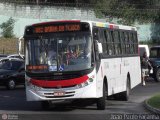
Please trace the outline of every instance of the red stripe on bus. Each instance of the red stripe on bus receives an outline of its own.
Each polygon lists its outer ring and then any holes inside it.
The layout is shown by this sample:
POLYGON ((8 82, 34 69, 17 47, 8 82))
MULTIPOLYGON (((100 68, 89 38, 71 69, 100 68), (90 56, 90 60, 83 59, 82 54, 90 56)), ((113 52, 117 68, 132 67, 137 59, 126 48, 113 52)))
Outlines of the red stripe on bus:
POLYGON ((71 79, 58 81, 58 80, 51 81, 49 80, 50 81, 46 80, 41 80, 31 79, 31 83, 34 85, 41 87, 63 87, 77 85, 82 83, 88 80, 88 76, 82 76, 82 77, 71 79))

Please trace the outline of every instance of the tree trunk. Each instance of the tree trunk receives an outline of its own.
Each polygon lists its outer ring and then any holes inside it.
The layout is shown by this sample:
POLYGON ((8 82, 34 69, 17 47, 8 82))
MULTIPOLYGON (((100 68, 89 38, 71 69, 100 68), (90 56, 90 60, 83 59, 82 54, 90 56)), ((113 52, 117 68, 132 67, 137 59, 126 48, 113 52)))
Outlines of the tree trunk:
POLYGON ((37 6, 39 4, 39 0, 36 0, 37 6))

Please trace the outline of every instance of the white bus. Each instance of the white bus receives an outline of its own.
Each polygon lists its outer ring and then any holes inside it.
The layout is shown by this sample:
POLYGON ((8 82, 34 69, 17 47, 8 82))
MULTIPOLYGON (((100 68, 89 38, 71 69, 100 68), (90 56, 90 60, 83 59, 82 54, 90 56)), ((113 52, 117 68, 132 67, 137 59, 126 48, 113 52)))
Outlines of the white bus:
POLYGON ((28 101, 42 101, 42 107, 46 109, 50 106, 50 103, 54 103, 54 101, 58 101, 91 98, 96 99, 97 109, 105 109, 105 101, 108 96, 119 93, 122 99, 128 100, 130 90, 141 82, 141 78, 140 59, 138 53, 138 47, 137 32, 135 27, 124 26, 107 23, 95 22, 91 21, 69 20, 63 21, 54 21, 34 24, 29 26, 26 26, 24 36, 25 43, 26 83, 26 95, 28 101))

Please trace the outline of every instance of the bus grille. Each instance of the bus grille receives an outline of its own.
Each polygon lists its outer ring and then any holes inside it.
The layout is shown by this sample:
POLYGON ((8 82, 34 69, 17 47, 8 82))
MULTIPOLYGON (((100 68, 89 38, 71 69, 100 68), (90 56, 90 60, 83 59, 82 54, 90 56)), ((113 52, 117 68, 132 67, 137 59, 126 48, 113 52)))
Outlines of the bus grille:
POLYGON ((44 96, 47 98, 62 98, 71 97, 75 95, 66 95, 64 96, 44 96))
POLYGON ((76 91, 73 91, 69 92, 65 92, 65 95, 61 96, 54 96, 54 93, 52 92, 48 93, 44 93, 44 96, 47 98, 63 98, 70 97, 74 96, 75 92, 76 91))
POLYGON ((50 76, 44 76, 32 77, 33 79, 44 80, 49 80, 47 81, 52 80, 57 80, 58 81, 67 79, 71 79, 76 78, 81 76, 79 75, 52 75, 50 76))

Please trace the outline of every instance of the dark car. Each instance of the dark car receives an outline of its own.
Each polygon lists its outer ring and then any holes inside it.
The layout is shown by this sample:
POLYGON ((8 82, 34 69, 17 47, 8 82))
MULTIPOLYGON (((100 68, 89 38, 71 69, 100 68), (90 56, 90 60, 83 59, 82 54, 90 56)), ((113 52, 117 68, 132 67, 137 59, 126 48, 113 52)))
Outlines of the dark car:
POLYGON ((151 64, 153 68, 153 73, 149 75, 155 78, 154 79, 158 82, 160 82, 160 46, 153 46, 155 47, 151 47, 150 50, 150 56, 149 56, 151 64))
POLYGON ((7 56, 8 55, 2 54, 0 54, 0 59, 6 58, 7 56))
POLYGON ((6 59, 0 61, 1 62, 0 65, 0 85, 2 85, 6 86, 7 89, 13 89, 17 86, 15 85, 24 84, 25 82, 25 73, 24 64, 24 60, 17 59, 13 59, 9 58, 8 60, 6 59))

